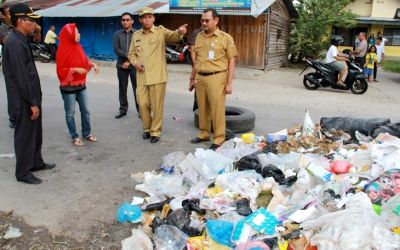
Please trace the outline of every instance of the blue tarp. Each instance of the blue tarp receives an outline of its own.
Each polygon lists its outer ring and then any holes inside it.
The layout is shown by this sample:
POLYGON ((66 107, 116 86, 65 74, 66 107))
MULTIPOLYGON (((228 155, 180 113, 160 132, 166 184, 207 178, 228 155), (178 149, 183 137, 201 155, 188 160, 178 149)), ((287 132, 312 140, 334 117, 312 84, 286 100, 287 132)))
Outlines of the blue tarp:
MULTIPOLYGON (((98 17, 94 18, 72 17, 43 17, 43 40, 51 24, 56 26, 56 34, 58 34, 63 26, 67 23, 76 23, 80 33, 81 33, 81 44, 87 55, 91 58, 105 60, 113 60, 117 58, 114 52, 112 42, 114 33, 121 28, 120 17, 98 17)), ((140 29, 141 27, 136 16, 135 18, 134 29, 140 29)))

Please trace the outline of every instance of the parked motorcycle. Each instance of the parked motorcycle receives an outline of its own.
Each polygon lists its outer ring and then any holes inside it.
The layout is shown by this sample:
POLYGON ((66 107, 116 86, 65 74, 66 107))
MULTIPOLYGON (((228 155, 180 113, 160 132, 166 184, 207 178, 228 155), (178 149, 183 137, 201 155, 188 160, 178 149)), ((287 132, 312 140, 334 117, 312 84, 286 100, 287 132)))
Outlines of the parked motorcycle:
POLYGON ((166 47, 166 56, 167 62, 178 63, 185 63, 192 64, 192 62, 190 52, 190 46, 187 42, 182 39, 178 44, 167 44, 166 47))
POLYGON ((350 55, 350 50, 344 50, 343 53, 348 55, 349 60, 346 61, 348 68, 348 74, 345 81, 345 86, 339 85, 337 84, 339 72, 327 64, 317 60, 305 59, 308 65, 305 68, 299 75, 303 74, 310 66, 316 71, 311 73, 305 74, 303 79, 303 83, 306 89, 313 90, 317 89, 320 87, 330 87, 334 89, 348 90, 350 89, 353 94, 362 94, 366 92, 368 88, 368 84, 367 77, 364 75, 363 70, 354 60, 354 56, 350 55))
POLYGON ((51 58, 51 53, 49 48, 45 45, 41 43, 35 43, 31 42, 30 45, 34 59, 34 60, 39 61, 43 63, 47 63, 50 62, 51 58))

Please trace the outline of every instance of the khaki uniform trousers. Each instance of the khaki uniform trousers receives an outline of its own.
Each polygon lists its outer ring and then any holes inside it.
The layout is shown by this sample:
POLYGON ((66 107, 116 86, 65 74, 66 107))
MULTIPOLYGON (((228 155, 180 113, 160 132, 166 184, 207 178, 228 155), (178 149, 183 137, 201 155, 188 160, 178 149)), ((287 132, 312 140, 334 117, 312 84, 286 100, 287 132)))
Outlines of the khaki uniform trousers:
POLYGON ((206 139, 210 138, 211 132, 211 123, 214 132, 213 143, 220 145, 225 141, 225 130, 226 126, 225 111, 225 101, 226 97, 225 92, 225 88, 227 76, 227 72, 222 72, 217 74, 206 76, 196 75, 197 84, 196 85, 196 93, 199 110, 199 126, 200 132, 198 137, 202 139, 206 139))
POLYGON ((151 136, 155 136, 160 137, 162 128, 164 108, 164 103, 166 88, 166 82, 150 85, 138 85, 137 88, 136 93, 138 101, 140 115, 142 120, 144 132, 150 132, 151 136))

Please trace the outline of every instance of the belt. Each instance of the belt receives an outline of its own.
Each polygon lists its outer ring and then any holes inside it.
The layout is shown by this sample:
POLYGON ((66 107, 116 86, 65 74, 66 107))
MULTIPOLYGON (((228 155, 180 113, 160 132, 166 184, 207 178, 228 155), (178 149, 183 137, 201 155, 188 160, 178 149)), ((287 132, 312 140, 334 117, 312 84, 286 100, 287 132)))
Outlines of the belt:
POLYGON ((225 70, 223 71, 209 72, 205 73, 207 72, 198 72, 199 75, 204 76, 208 76, 217 74, 227 71, 225 70))

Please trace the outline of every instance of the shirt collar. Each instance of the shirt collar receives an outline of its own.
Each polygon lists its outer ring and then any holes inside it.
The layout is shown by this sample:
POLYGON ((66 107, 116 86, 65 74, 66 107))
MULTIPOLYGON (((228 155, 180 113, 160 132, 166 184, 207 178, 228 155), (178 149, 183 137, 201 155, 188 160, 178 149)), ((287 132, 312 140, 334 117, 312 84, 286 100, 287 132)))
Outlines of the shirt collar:
POLYGON ((155 31, 155 25, 154 25, 149 29, 151 30, 145 31, 143 28, 144 33, 151 33, 149 32, 154 33, 155 31))
POLYGON ((217 27, 216 29, 211 36, 209 36, 204 32, 206 31, 202 31, 202 32, 205 37, 218 36, 216 37, 220 36, 221 32, 219 28, 217 27))

